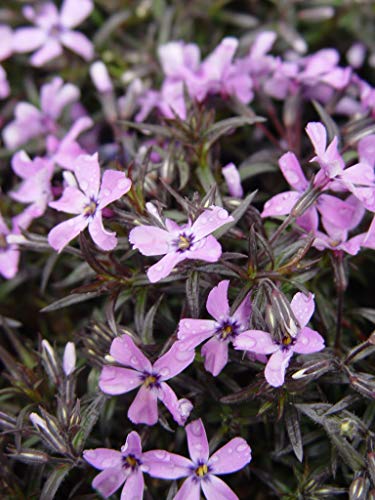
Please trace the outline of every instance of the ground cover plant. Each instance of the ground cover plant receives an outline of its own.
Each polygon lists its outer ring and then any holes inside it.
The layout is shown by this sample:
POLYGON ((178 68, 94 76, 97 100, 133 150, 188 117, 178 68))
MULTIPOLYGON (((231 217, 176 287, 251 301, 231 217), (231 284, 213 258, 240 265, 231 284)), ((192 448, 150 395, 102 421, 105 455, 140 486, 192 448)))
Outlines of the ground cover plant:
POLYGON ((255 1, 75 0, 29 2, 18 0, 0 5, 0 356, 2 367, 0 394, 0 485, 2 499, 100 498, 145 499, 269 499, 375 498, 375 292, 375 170, 374 6, 372 2, 255 1))

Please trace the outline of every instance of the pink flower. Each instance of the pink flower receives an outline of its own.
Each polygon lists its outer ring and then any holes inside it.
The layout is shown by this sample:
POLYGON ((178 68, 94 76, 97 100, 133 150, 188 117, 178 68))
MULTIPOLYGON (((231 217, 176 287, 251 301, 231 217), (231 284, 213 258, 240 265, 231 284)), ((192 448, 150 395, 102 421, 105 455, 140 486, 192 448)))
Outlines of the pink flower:
POLYGON ((75 85, 69 84, 64 84, 60 77, 54 77, 50 82, 42 86, 40 94, 40 100, 41 108, 40 110, 33 105, 26 102, 21 102, 16 105, 15 110, 15 120, 8 124, 3 131, 3 139, 7 148, 12 149, 16 149, 33 138, 38 136, 57 132, 57 121, 65 107, 78 100, 80 94, 79 90, 75 85))
MULTIPOLYGON (((0 47, 0 62, 8 58, 12 54, 13 50, 13 34, 11 29, 6 25, 0 25, 0 38, 1 42, 0 47)), ((10 88, 4 68, 0 64, 0 99, 6 98, 10 93, 10 88)))
POLYGON ((59 252, 74 238, 87 227, 94 242, 104 250, 112 250, 117 244, 116 233, 105 231, 102 220, 102 211, 104 207, 123 196, 131 188, 131 181, 121 172, 113 170, 106 170, 100 183, 100 168, 97 152, 93 155, 79 155, 74 162, 74 173, 79 187, 70 186, 66 187, 60 200, 48 204, 54 209, 71 214, 78 214, 77 216, 59 224, 49 232, 48 239, 50 245, 59 252))
POLYGON ((150 452, 142 453, 142 448, 140 436, 137 432, 133 431, 127 435, 125 444, 121 447, 121 451, 104 448, 97 448, 83 451, 83 457, 90 465, 102 471, 94 478, 92 484, 93 488, 97 489, 104 498, 108 498, 125 482, 121 495, 121 499, 126 499, 143 500, 144 483, 143 472, 149 471, 149 464, 154 460, 152 456, 148 457, 150 452))
POLYGON ((37 157, 31 160, 25 151, 20 151, 13 156, 12 161, 12 169, 23 180, 16 190, 10 191, 10 197, 15 200, 21 203, 31 204, 30 209, 33 213, 35 218, 39 217, 45 213, 48 204, 52 199, 51 184, 51 180, 53 173, 53 165, 48 159, 37 157))
POLYGON ((223 280, 209 292, 206 305, 207 310, 215 320, 194 319, 192 318, 181 319, 178 326, 178 338, 190 349, 194 348, 201 343, 211 337, 213 337, 202 347, 202 354, 205 358, 205 369, 215 376, 217 376, 228 362, 228 345, 242 332, 247 329, 251 312, 251 304, 249 295, 244 299, 235 312, 231 316, 227 294, 228 292, 229 280, 223 280))
POLYGON ((180 425, 184 424, 192 408, 191 403, 185 399, 178 400, 175 393, 165 381, 170 379, 182 372, 194 360, 194 351, 186 349, 182 342, 175 342, 169 350, 152 365, 142 352, 128 335, 123 335, 114 339, 111 345, 110 354, 117 363, 126 367, 110 366, 104 366, 100 375, 99 386, 102 391, 108 394, 115 395, 126 393, 140 386, 139 392, 128 410, 128 418, 134 423, 144 423, 148 425, 155 425, 158 420, 157 400, 160 399, 170 412, 176 422, 180 425))
POLYGON ((324 340, 320 334, 306 326, 314 311, 315 306, 313 293, 307 296, 299 291, 293 298, 291 304, 291 308, 299 324, 299 326, 296 336, 292 336, 287 332, 281 341, 274 339, 270 333, 258 330, 249 330, 240 334, 233 342, 235 349, 249 351, 258 354, 271 354, 265 369, 265 377, 267 381, 271 386, 276 387, 283 385, 285 377, 285 372, 294 353, 307 354, 321 351, 324 347, 324 340))
POLYGON ((0 275, 7 279, 12 279, 17 274, 20 256, 20 251, 17 244, 19 241, 24 239, 21 233, 21 229, 27 229, 33 220, 33 215, 28 208, 26 210, 12 219, 12 229, 10 230, 5 223, 0 212, 0 275))
POLYGON ((26 27, 17 29, 14 34, 13 46, 15 51, 22 53, 37 50, 31 57, 31 64, 35 66, 42 66, 49 61, 61 55, 63 51, 62 46, 64 46, 78 54, 86 60, 92 60, 94 49, 92 44, 84 34, 71 30, 82 22, 91 12, 94 6, 92 0, 71 0, 64 0, 59 13, 56 6, 51 2, 42 3, 39 7, 35 8, 29 5, 23 8, 23 12, 26 18, 36 26, 34 27, 26 27))
POLYGON ((193 224, 189 221, 186 225, 180 226, 170 219, 165 220, 165 229, 158 227, 142 225, 131 230, 129 240, 142 254, 148 256, 165 255, 160 261, 149 268, 147 275, 152 284, 168 276, 176 265, 186 259, 198 259, 210 262, 217 262, 221 255, 221 244, 210 234, 225 224, 234 220, 226 210, 217 206, 211 206, 198 217, 193 224))
POLYGON ((217 451, 210 457, 207 437, 201 418, 186 425, 186 432, 190 459, 162 450, 155 450, 147 452, 148 464, 149 468, 148 473, 154 477, 168 479, 176 479, 187 477, 173 500, 199 500, 202 489, 205 498, 209 500, 216 499, 235 500, 239 498, 217 475, 229 474, 244 468, 251 460, 251 449, 245 440, 239 437, 235 437, 217 451))
MULTIPOLYGON (((279 165, 285 179, 293 189, 276 195, 266 202, 261 217, 279 216, 289 214, 297 202, 302 196, 308 188, 309 184, 294 153, 288 152, 283 155, 279 160, 279 165)), ((348 229, 348 220, 352 220, 356 207, 334 196, 322 193, 317 200, 306 212, 296 219, 297 224, 308 232, 312 231, 316 232, 318 228, 319 220, 318 210, 328 223, 329 222, 339 228, 348 229)))

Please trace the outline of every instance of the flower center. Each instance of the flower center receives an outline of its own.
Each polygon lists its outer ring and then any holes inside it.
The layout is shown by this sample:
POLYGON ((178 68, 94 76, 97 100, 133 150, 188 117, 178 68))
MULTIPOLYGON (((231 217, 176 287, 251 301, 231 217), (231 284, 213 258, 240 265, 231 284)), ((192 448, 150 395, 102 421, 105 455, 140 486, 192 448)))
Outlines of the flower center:
POLYGON ((197 476, 201 478, 205 476, 209 472, 208 470, 208 466, 205 464, 203 464, 199 466, 194 471, 197 476))
POLYGON ((193 244, 194 237, 195 236, 191 234, 189 235, 184 234, 186 233, 181 233, 175 242, 176 248, 177 246, 177 251, 180 252, 180 253, 190 249, 193 244))
POLYGON ((238 330, 238 325, 236 321, 232 322, 229 320, 225 320, 220 326, 217 330, 217 335, 220 340, 225 340, 228 338, 233 338, 239 333, 238 330))
POLYGON ((147 388, 154 388, 154 387, 158 388, 160 384, 159 383, 160 377, 158 374, 154 374, 144 373, 142 376, 143 381, 143 385, 147 388))
POLYGON ((95 214, 97 207, 97 202, 93 199, 84 207, 83 214, 87 218, 95 214))
POLYGON ((123 465, 124 468, 130 468, 133 470, 137 469, 140 464, 140 462, 134 455, 130 454, 126 456, 124 456, 122 457, 123 465))

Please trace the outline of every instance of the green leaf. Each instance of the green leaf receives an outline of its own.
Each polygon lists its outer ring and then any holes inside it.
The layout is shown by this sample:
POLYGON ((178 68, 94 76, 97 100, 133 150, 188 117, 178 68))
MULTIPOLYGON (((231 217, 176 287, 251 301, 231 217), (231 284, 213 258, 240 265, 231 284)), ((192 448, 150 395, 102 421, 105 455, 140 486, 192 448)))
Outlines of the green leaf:
POLYGON ((102 292, 98 291, 93 292, 81 293, 73 293, 68 296, 58 300, 40 310, 42 312, 50 312, 58 310, 69 306, 75 304, 83 302, 100 296, 102 292))
POLYGON ((73 467, 69 464, 63 464, 56 467, 49 476, 46 482, 45 482, 40 496, 40 500, 53 500, 61 484, 67 475, 73 467))
POLYGON ((287 432, 289 437, 290 443, 297 458, 301 463, 303 459, 303 448, 301 432, 299 420, 299 415, 294 405, 289 405, 287 408, 284 416, 286 425, 287 432))
POLYGON ((204 133, 203 139, 206 143, 208 148, 215 142, 223 135, 227 133, 236 128, 241 127, 245 125, 251 125, 256 123, 260 123, 266 121, 266 119, 262 117, 258 116, 251 117, 241 116, 237 116, 226 119, 220 121, 209 127, 205 134, 204 133))
POLYGON ((186 294, 187 300, 192 318, 199 318, 199 273, 196 271, 192 271, 189 275, 186 281, 186 294))

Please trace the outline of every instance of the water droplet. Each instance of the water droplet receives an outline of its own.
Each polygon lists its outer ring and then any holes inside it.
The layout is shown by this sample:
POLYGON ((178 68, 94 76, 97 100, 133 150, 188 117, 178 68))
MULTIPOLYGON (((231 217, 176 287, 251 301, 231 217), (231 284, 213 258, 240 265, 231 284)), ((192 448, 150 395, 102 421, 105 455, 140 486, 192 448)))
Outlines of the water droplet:
POLYGON ((233 449, 232 448, 228 448, 227 452, 228 450, 228 454, 232 454, 233 453, 233 449))
POLYGON ((222 209, 219 210, 217 215, 219 219, 224 220, 228 218, 228 214, 226 210, 222 209))
POLYGON ((160 459, 164 459, 167 455, 167 452, 164 450, 155 450, 154 453, 156 458, 160 459))
POLYGON ((208 221, 206 217, 202 217, 199 222, 204 225, 205 223, 206 225, 208 221))
POLYGON ((202 444, 198 443, 197 442, 194 446, 196 450, 201 451, 203 447, 202 448, 202 444))
POLYGON ((220 459, 216 456, 212 456, 214 457, 211 457, 210 462, 215 463, 220 459))
POLYGON ((131 364, 133 365, 137 365, 139 364, 138 362, 138 358, 137 360, 136 356, 132 356, 130 360, 131 364))
POLYGON ((112 192, 108 189, 105 189, 103 193, 104 196, 106 197, 110 195, 111 193, 112 192))
POLYGON ((148 472, 150 468, 149 466, 143 464, 141 468, 144 472, 148 472))
POLYGON ((160 375, 164 377, 168 376, 170 373, 170 369, 166 367, 160 370, 160 375))
POLYGON ((289 170, 285 172, 287 178, 290 184, 297 182, 299 179, 298 175, 293 172, 294 171, 289 170))
POLYGON ((236 451, 238 452, 242 452, 248 449, 248 448, 247 444, 241 444, 237 446, 236 451))
POLYGON ((195 434, 196 436, 200 436, 201 434, 201 427, 199 423, 197 422, 198 423, 194 423, 191 428, 194 435, 195 434))
POLYGON ((128 179, 126 178, 124 178, 119 181, 118 180, 117 186, 119 189, 123 189, 127 187, 128 185, 128 179))

